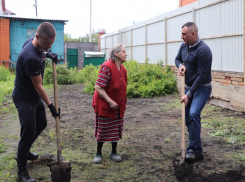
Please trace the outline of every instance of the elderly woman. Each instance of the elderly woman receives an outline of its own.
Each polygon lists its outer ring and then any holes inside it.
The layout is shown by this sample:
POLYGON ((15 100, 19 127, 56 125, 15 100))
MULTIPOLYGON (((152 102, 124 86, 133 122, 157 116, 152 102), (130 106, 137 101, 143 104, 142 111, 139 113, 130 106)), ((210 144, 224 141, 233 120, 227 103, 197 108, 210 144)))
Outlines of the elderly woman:
POLYGON ((94 160, 95 164, 102 163, 102 154, 101 150, 104 142, 111 142, 112 146, 110 157, 113 161, 120 162, 121 158, 117 153, 117 142, 122 138, 123 126, 123 119, 127 100, 126 96, 127 80, 127 72, 125 68, 122 63, 126 62, 126 55, 125 49, 121 43, 112 47, 110 51, 110 59, 104 62, 101 67, 98 76, 95 86, 95 90, 92 105, 96 114, 95 129, 95 136, 97 140, 97 151, 94 160))

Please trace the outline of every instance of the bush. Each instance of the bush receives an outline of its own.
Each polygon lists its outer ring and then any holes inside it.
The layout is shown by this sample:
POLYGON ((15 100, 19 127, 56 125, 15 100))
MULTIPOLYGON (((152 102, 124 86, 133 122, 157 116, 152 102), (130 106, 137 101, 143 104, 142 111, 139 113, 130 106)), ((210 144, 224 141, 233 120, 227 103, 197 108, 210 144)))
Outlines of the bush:
POLYGON ((0 66, 0 81, 4 81, 4 82, 10 79, 11 75, 10 71, 8 71, 10 70, 4 67, 5 66, 0 66))
POLYGON ((128 79, 127 96, 128 98, 139 97, 149 97, 160 96, 172 93, 176 90, 176 79, 173 71, 171 71, 170 67, 162 68, 162 64, 147 64, 149 63, 142 64, 138 63, 135 61, 129 61, 125 63, 124 64, 124 65, 128 72, 128 79))
MULTIPOLYGON (((57 84, 63 85, 66 84, 72 84, 76 82, 74 74, 75 76, 77 73, 77 68, 72 69, 74 68, 68 69, 68 68, 67 64, 61 64, 63 65, 58 65, 56 66, 57 80, 57 84)), ((52 84, 53 82, 53 69, 48 63, 46 69, 45 67, 43 82, 44 80, 44 84, 52 84)))

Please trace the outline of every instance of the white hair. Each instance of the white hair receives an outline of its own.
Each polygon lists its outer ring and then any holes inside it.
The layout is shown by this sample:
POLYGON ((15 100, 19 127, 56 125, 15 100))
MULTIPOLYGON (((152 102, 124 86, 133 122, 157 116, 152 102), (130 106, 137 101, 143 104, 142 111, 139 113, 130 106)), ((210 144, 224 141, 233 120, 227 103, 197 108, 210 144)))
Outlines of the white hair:
POLYGON ((115 61, 117 58, 115 54, 115 53, 119 53, 122 49, 122 47, 125 47, 121 44, 117 44, 115 45, 111 48, 109 52, 110 60, 115 61))

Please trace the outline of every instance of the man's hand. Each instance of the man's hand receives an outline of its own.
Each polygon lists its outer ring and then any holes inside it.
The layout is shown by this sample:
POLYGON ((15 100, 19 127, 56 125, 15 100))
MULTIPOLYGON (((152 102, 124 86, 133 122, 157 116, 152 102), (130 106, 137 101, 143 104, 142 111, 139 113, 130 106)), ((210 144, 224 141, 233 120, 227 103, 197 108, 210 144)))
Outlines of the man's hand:
POLYGON ((186 95, 185 95, 181 97, 181 103, 185 102, 184 103, 186 107, 187 106, 189 99, 190 98, 186 95))
POLYGON ((52 115, 55 119, 56 116, 60 116, 60 110, 59 108, 59 113, 57 113, 57 111, 53 104, 51 102, 51 104, 47 106, 49 107, 51 114, 52 112, 52 115))
POLYGON ((183 76, 185 74, 186 68, 183 64, 178 70, 178 75, 183 76))
POLYGON ((57 54, 55 53, 51 53, 47 52, 46 55, 46 57, 52 59, 53 63, 54 61, 56 65, 57 64, 58 58, 57 54))
POLYGON ((118 108, 118 104, 116 102, 112 101, 109 103, 108 103, 110 107, 112 110, 116 110, 118 108))

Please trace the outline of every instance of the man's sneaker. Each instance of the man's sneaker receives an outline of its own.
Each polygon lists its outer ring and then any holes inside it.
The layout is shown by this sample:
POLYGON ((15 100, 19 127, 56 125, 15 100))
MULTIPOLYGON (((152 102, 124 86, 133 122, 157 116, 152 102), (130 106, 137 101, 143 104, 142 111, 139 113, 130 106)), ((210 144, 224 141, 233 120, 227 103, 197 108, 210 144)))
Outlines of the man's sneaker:
POLYGON ((101 164, 102 162, 102 155, 95 155, 94 159, 94 163, 97 164, 101 164))
POLYGON ((185 158, 185 162, 190 163, 194 163, 195 161, 199 161, 204 159, 204 157, 202 153, 194 153, 192 149, 188 149, 190 150, 187 150, 187 153, 185 158))
POLYGON ((113 161, 117 162, 121 162, 122 160, 120 156, 116 153, 110 153, 110 157, 113 161))
MULTIPOLYGON (((28 157, 27 161, 28 160, 29 160, 33 161, 37 159, 38 159, 39 155, 36 153, 29 152, 28 157)), ((17 155, 15 158, 16 162, 17 160, 17 155)))
POLYGON ((23 170, 25 171, 18 171, 18 181, 21 182, 36 182, 36 180, 30 177, 27 170, 23 170))

